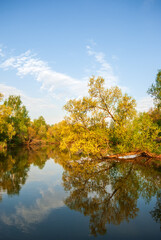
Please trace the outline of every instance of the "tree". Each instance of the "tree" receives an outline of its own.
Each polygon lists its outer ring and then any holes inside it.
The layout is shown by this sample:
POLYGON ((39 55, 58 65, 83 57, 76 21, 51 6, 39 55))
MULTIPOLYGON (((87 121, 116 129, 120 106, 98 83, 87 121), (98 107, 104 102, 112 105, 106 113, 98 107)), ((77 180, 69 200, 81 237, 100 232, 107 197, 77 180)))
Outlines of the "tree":
POLYGON ((155 104, 157 108, 160 108, 161 106, 161 70, 159 70, 157 75, 156 77, 155 84, 151 84, 153 85, 148 89, 148 92, 154 99, 155 104))
POLYGON ((76 152, 80 151, 87 154, 101 154, 99 155, 106 154, 111 150, 109 146, 109 122, 118 128, 122 129, 126 129, 129 122, 133 120, 136 113, 135 108, 136 104, 134 99, 126 94, 122 94, 121 89, 117 87, 117 86, 105 89, 104 84, 104 79, 99 76, 96 80, 93 76, 89 82, 89 97, 84 97, 81 99, 77 99, 69 100, 64 107, 68 113, 68 117, 66 119, 71 129, 69 132, 68 136, 64 137, 66 145, 69 147, 72 152, 76 152))
POLYGON ((22 100, 21 102, 20 96, 15 96, 11 95, 4 103, 5 106, 11 109, 11 111, 10 115, 8 119, 8 124, 12 124, 15 132, 14 138, 13 136, 12 141, 16 143, 20 143, 24 142, 27 137, 29 122, 30 124, 30 119, 28 115, 28 112, 25 106, 23 105, 22 104, 22 100))
POLYGON ((136 108, 136 101, 131 97, 126 94, 123 95, 121 89, 117 86, 105 89, 104 84, 105 80, 101 77, 96 78, 92 77, 89 82, 89 92, 90 96, 94 99, 96 103, 96 107, 102 111, 106 114, 106 118, 110 118, 111 120, 120 124, 125 121, 128 120, 128 121, 134 117, 136 113, 135 106, 136 108))
MULTIPOLYGON (((12 141, 11 140, 15 134, 16 133, 14 129, 13 123, 8 121, 10 120, 9 119, 12 112, 12 108, 8 106, 4 106, 6 105, 2 103, 0 106, 0 148, 1 148, 5 147, 8 141, 12 141)), ((0 93, 0 102, 4 101, 3 100, 3 94, 0 93)))
MULTIPOLYGON (((157 75, 156 77, 155 84, 151 84, 153 85, 148 89, 148 93, 154 98, 155 107, 154 108, 149 110, 149 114, 151 118, 152 118, 154 123, 157 123, 161 130, 161 70, 159 70, 157 75)), ((161 131, 160 134, 161 136, 161 131)))
POLYGON ((148 113, 149 115, 152 119, 154 123, 158 124, 158 125, 161 129, 161 108, 153 108, 155 109, 151 108, 148 113))
POLYGON ((43 116, 41 116, 37 119, 34 119, 33 124, 33 128, 34 128, 36 132, 37 138, 42 139, 42 138, 46 138, 47 126, 47 125, 43 116))

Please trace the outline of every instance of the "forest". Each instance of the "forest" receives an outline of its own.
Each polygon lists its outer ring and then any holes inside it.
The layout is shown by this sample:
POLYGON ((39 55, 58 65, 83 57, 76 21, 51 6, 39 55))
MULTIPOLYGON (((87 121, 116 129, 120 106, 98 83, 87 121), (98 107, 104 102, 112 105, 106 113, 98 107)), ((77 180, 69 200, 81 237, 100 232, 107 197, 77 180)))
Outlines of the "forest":
POLYGON ((159 70, 154 83, 147 91, 154 101, 154 107, 147 112, 136 112, 136 101, 126 93, 124 95, 118 86, 107 88, 105 86, 105 80, 101 77, 91 77, 88 84, 88 96, 85 96, 81 99, 74 99, 70 100, 65 104, 66 116, 61 122, 51 125, 47 124, 43 116, 41 116, 37 119, 31 120, 28 111, 22 102, 20 96, 10 96, 6 100, 0 92, 0 151, 5 151, 11 147, 19 145, 25 145, 29 147, 40 145, 52 144, 61 150, 73 154, 81 154, 89 156, 96 156, 100 157, 109 156, 113 154, 120 154, 139 151, 145 151, 150 153, 161 154, 161 70, 159 70))

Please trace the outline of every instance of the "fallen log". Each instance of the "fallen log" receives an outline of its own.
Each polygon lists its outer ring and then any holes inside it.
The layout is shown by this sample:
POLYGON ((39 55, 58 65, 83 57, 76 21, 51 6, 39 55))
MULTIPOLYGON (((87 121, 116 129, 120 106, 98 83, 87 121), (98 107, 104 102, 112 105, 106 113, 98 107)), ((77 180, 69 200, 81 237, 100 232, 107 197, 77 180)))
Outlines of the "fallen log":
POLYGON ((161 159, 161 153, 160 155, 154 154, 156 153, 151 153, 144 151, 134 151, 136 152, 131 152, 122 154, 118 154, 110 155, 103 157, 103 159, 134 159, 139 157, 154 158, 161 159))

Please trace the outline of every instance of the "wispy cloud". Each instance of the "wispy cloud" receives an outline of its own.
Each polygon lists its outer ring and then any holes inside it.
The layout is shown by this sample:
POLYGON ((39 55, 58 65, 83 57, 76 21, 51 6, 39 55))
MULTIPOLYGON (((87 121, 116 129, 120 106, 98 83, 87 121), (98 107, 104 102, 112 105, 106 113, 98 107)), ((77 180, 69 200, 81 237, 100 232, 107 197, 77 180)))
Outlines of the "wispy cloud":
POLYGON ((2 49, 0 47, 0 57, 4 57, 4 55, 2 49))
POLYGON ((12 68, 16 69, 17 73, 17 75, 21 77, 21 78, 27 75, 30 75, 34 77, 37 81, 41 83, 41 89, 45 89, 46 90, 54 97, 59 97, 59 98, 66 95, 67 94, 71 96, 75 96, 79 94, 80 90, 84 91, 86 82, 71 77, 66 74, 61 73, 53 70, 49 67, 47 63, 41 60, 35 55, 30 52, 32 51, 26 51, 26 52, 18 56, 11 57, 5 60, 0 66, 2 68, 8 71, 11 67, 12 68))
POLYGON ((99 65, 96 69, 94 75, 99 76, 101 76, 105 78, 107 86, 110 87, 110 86, 118 84, 118 77, 114 74, 112 66, 106 61, 105 54, 101 52, 97 52, 93 50, 93 48, 89 45, 86 46, 86 47, 88 55, 94 57, 94 59, 99 65))
MULTIPOLYGON (((32 116, 32 118, 36 118, 50 110, 51 111, 54 113, 56 109, 56 105, 51 102, 50 102, 48 98, 36 98, 27 96, 24 92, 14 87, 5 85, 6 84, 0 84, 0 92, 4 95, 4 99, 8 98, 11 94, 12 95, 20 96, 23 103, 27 108, 32 116)), ((53 119, 47 118, 48 122, 53 123, 53 119)))
POLYGON ((151 97, 145 97, 141 98, 141 99, 137 101, 137 109, 136 107, 137 111, 141 112, 145 112, 149 110, 150 108, 154 107, 153 100, 151 97))
POLYGON ((94 57, 94 61, 99 64, 94 71, 89 71, 87 76, 81 79, 77 79, 70 76, 66 74, 58 72, 50 68, 47 62, 44 61, 39 58, 29 50, 17 56, 13 56, 8 58, 0 64, 0 68, 6 70, 15 69, 18 76, 22 78, 25 76, 30 75, 37 81, 41 84, 41 89, 46 91, 53 97, 57 99, 79 97, 83 95, 87 94, 87 86, 88 80, 91 75, 100 76, 104 77, 106 81, 107 87, 114 85, 118 83, 118 78, 114 75, 113 70, 110 64, 106 61, 105 56, 102 52, 95 52, 91 46, 86 46, 88 55, 94 57))
POLYGON ((9 95, 14 95, 21 96, 23 103, 31 108, 36 105, 37 108, 39 106, 41 108, 45 107, 46 108, 55 108, 55 105, 48 102, 44 99, 40 98, 37 98, 29 97, 23 93, 23 91, 17 89, 17 88, 5 85, 6 84, 0 84, 1 93, 3 94, 5 98, 9 97, 9 95))
MULTIPOLYGON (((40 87, 43 91, 47 93, 43 99, 31 97, 28 97, 27 94, 19 90, 14 87, 8 86, 4 84, 0 84, 1 92, 5 94, 5 98, 12 94, 21 96, 23 102, 27 107, 31 114, 32 118, 38 117, 40 115, 44 115, 47 120, 47 122, 52 123, 60 121, 63 117, 64 113, 61 109, 64 104, 68 100, 72 98, 79 98, 87 94, 88 90, 87 86, 89 78, 93 75, 97 76, 101 76, 105 79, 105 83, 106 87, 117 85, 125 92, 129 92, 129 89, 125 86, 119 86, 119 78, 114 72, 112 65, 107 61, 104 53, 95 51, 96 43, 92 40, 89 45, 86 46, 87 54, 91 58, 92 62, 91 66, 86 68, 86 73, 85 77, 81 79, 77 79, 72 77, 67 74, 53 70, 48 64, 48 63, 39 58, 36 54, 34 54, 29 50, 17 56, 12 56, 7 58, 3 53, 3 49, 0 47, 0 55, 2 58, 0 66, 1 69, 6 70, 15 69, 17 75, 21 78, 25 76, 32 76, 33 80, 35 80, 40 83, 40 87), (56 101, 53 105, 53 97, 56 101), (50 109, 52 111, 47 111, 50 109)), ((152 100, 143 99, 138 101, 138 107, 137 107, 139 111, 146 110, 152 105, 152 100)), ((117 58, 114 54, 112 57, 113 60, 117 60, 117 58)))
MULTIPOLYGON (((119 85, 119 81, 118 77, 114 74, 112 66, 106 61, 105 54, 101 52, 97 52, 93 50, 93 44, 86 46, 87 52, 89 56, 93 56, 96 62, 99 63, 99 66, 96 71, 96 75, 104 77, 106 81, 106 86, 109 87, 115 85, 119 85)), ((155 106, 153 104, 153 99, 150 97, 144 97, 138 100, 137 101, 137 111, 141 112, 148 111, 151 107, 155 106)), ((122 90, 124 92, 129 92, 129 90, 127 86, 119 86, 122 90)), ((114 60, 118 60, 118 58, 116 55, 112 55, 112 59, 114 60)), ((90 69, 88 69, 88 72, 90 72, 90 69)))

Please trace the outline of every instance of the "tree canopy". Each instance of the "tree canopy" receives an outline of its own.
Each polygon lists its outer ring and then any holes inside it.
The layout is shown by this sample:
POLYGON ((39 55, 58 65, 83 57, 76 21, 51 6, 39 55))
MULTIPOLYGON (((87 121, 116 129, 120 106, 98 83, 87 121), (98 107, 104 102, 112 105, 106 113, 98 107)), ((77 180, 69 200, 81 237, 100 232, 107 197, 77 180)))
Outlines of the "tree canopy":
POLYGON ((22 103, 20 96, 9 96, 9 98, 3 101, 3 95, 0 93, 0 148, 3 149, 11 144, 25 144, 29 145, 34 144, 54 144, 59 147, 62 151, 68 151, 72 154, 80 154, 91 155, 100 157, 115 153, 122 153, 139 150, 144 151, 159 151, 159 144, 155 141, 161 132, 159 111, 160 97, 160 71, 157 76, 156 82, 149 91, 157 100, 157 110, 146 113, 137 113, 136 108, 136 101, 130 96, 122 91, 117 85, 109 88, 105 87, 105 80, 101 77, 91 77, 88 86, 88 95, 81 98, 72 99, 67 102, 64 107, 67 114, 64 120, 51 126, 46 123, 42 115, 37 119, 31 120, 26 108, 22 103))
POLYGON ((64 107, 67 112, 66 124, 70 129, 67 136, 61 136, 62 141, 65 143, 63 147, 67 146, 70 151, 74 153, 81 151, 85 153, 102 155, 111 153, 112 152, 120 153, 137 150, 144 150, 153 151, 156 147, 155 140, 160 130, 147 113, 138 114, 136 110, 136 101, 127 94, 123 94, 120 88, 116 86, 109 88, 105 88, 104 83, 104 79, 101 77, 96 78, 92 77, 89 82, 89 96, 78 99, 69 100, 64 107))

